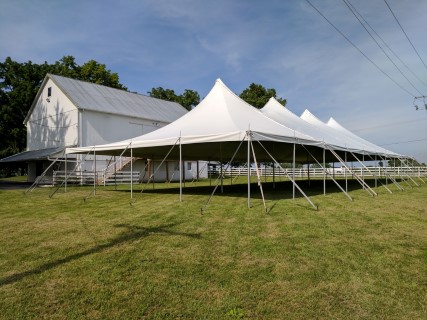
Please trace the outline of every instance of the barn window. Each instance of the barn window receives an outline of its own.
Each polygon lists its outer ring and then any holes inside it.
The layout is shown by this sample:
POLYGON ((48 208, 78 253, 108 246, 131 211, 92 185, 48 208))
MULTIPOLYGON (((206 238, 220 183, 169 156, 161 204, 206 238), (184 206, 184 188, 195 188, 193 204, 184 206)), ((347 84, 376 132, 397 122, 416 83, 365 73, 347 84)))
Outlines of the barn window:
POLYGON ((192 163, 191 162, 187 162, 187 170, 191 170, 192 166, 192 163))
POLYGON ((52 91, 52 87, 48 87, 48 89, 47 96, 50 97, 51 97, 52 91))

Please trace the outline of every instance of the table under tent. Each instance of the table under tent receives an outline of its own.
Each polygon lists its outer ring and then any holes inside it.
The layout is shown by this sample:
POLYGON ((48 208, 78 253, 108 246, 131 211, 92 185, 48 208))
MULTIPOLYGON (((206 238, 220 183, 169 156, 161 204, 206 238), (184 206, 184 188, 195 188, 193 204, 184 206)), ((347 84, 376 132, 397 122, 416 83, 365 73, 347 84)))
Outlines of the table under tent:
MULTIPOLYGON (((194 109, 175 121, 153 132, 123 141, 101 145, 66 149, 67 154, 78 153, 82 154, 138 157, 160 161, 175 160, 180 162, 180 201, 182 201, 182 160, 192 160, 216 161, 229 164, 237 161, 249 164, 254 163, 262 196, 264 200, 258 167, 259 162, 273 162, 278 170, 282 171, 292 183, 294 192, 297 188, 313 207, 318 208, 298 185, 294 177, 282 167, 280 163, 292 163, 294 168, 296 163, 317 164, 326 172, 326 163, 338 162, 372 195, 376 195, 375 191, 346 164, 350 161, 359 161, 363 166, 363 160, 384 160, 392 158, 406 159, 405 157, 370 143, 351 133, 332 119, 326 124, 317 119, 307 111, 301 118, 295 115, 272 98, 264 108, 259 110, 248 104, 231 91, 219 78, 209 93, 194 109)), ((250 207, 250 173, 248 173, 248 207, 250 207)), ((347 190, 334 180, 342 192, 351 200, 347 190)), ((390 180, 399 186, 398 182, 390 176, 390 180)), ((133 188, 131 182, 131 198, 133 188)))

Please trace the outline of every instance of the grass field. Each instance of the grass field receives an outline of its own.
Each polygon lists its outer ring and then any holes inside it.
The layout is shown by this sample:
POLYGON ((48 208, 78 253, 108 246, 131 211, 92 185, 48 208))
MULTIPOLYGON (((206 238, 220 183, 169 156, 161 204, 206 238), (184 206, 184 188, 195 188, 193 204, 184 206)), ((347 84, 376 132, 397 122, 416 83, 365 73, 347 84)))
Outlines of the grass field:
POLYGON ((375 199, 355 184, 350 184, 352 203, 329 182, 327 196, 323 195, 322 182, 312 181, 310 187, 303 183, 304 189, 319 207, 317 212, 300 195, 293 201, 291 186, 288 182, 277 183, 275 190, 270 183, 263 186, 270 212, 265 214, 257 185, 252 185, 252 207, 247 209, 246 186, 226 186, 223 194, 216 194, 202 215, 199 210, 207 201, 212 188, 207 181, 195 185, 188 183, 184 190, 183 203, 179 202, 178 189, 163 185, 150 186, 141 194, 135 191, 136 202, 131 207, 129 188, 98 188, 96 196, 90 196, 92 189, 88 187, 69 188, 66 194, 62 189, 50 199, 51 188, 38 188, 24 197, 23 190, 0 190, 0 319, 329 319, 427 319, 427 184, 400 192, 391 185, 392 195, 383 188, 375 188, 379 195, 375 199))

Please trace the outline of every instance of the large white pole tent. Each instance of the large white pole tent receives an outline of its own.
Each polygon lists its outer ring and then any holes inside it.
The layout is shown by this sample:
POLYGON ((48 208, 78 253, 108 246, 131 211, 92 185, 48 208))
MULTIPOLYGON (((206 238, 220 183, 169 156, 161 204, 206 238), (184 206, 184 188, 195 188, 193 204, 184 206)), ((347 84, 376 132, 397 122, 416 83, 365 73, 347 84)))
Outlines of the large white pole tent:
MULTIPOLYGON (((158 160, 165 159, 165 155, 171 160, 199 160, 228 162, 232 160, 248 163, 249 169, 252 155, 252 161, 275 162, 279 167, 282 162, 314 163, 321 158, 326 150, 324 161, 336 161, 346 156, 353 160, 352 155, 368 153, 373 156, 379 152, 373 148, 369 148, 356 139, 352 139, 347 135, 336 134, 336 130, 324 124, 324 127, 314 125, 294 115, 281 105, 281 108, 289 113, 290 121, 281 121, 265 111, 268 106, 261 111, 248 104, 231 91, 219 78, 209 93, 194 109, 175 121, 153 132, 126 140, 118 142, 95 146, 97 155, 119 155, 130 156, 129 144, 132 151, 132 156, 158 160), (248 144, 248 149, 240 147, 245 140, 248 144)), ((75 148, 67 148, 65 153, 86 153, 95 148, 94 146, 75 148)), ((292 182, 313 206, 312 202, 305 195, 291 176, 287 175, 292 182)), ((381 149, 380 154, 386 157, 396 156, 396 153, 385 153, 381 149)), ((248 188, 248 206, 250 206, 250 188, 248 188)), ((260 185, 260 178, 258 173, 258 180, 260 185)))

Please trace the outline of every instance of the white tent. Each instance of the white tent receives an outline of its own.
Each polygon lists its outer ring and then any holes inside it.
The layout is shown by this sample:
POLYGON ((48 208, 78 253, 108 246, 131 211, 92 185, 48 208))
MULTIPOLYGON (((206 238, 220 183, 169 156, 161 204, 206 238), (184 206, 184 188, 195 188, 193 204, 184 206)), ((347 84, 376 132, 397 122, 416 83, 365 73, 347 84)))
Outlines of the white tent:
MULTIPOLYGON (((179 158, 178 148, 171 150, 173 145, 181 145, 183 157, 187 160, 215 160, 226 161, 230 159, 236 150, 238 145, 244 140, 262 141, 271 154, 282 161, 286 160, 293 161, 292 144, 294 143, 306 145, 313 148, 322 148, 322 142, 298 131, 289 128, 267 117, 258 110, 245 102, 227 88, 219 78, 209 93, 201 103, 192 110, 172 123, 153 132, 127 140, 103 145, 79 148, 68 148, 66 153, 82 153, 96 150, 96 154, 121 154, 124 149, 128 149, 124 154, 129 155, 132 148, 133 155, 151 159, 161 159, 170 151, 169 158, 179 158)), ((271 159, 262 147, 254 145, 259 160, 271 159)), ((242 148, 235 156, 235 160, 246 160, 247 152, 242 148)))
POLYGON ((337 133, 343 136, 346 136, 357 141, 361 144, 368 147, 369 148, 375 150, 375 151, 383 156, 390 157, 402 157, 402 155, 400 155, 389 150, 385 149, 370 142, 358 136, 347 129, 340 124, 333 118, 331 117, 326 124, 328 126, 332 128, 337 131, 337 133))
POLYGON ((264 107, 260 111, 267 116, 276 121, 297 131, 302 132, 310 136, 315 140, 322 141, 336 150, 347 150, 347 147, 358 153, 360 150, 359 146, 355 144, 349 145, 351 144, 340 135, 332 134, 329 130, 325 130, 302 119, 281 104, 273 97, 272 97, 264 107))
MULTIPOLYGON (((119 142, 95 146, 79 148, 68 148, 65 153, 94 153, 99 154, 135 156, 151 159, 179 159, 182 167, 182 160, 214 160, 223 162, 242 161, 248 163, 260 161, 275 162, 277 166, 281 162, 294 162, 309 163, 317 162, 321 159, 331 161, 338 159, 345 166, 341 156, 345 155, 346 162, 348 150, 353 158, 357 158, 355 154, 375 154, 380 152, 384 155, 393 155, 372 144, 367 144, 360 138, 354 137, 325 124, 307 111, 300 118, 281 106, 279 111, 278 102, 272 99, 269 104, 261 111, 249 105, 227 88, 219 78, 209 93, 198 106, 180 118, 166 126, 147 134, 119 142), (241 146, 246 140, 247 148, 241 146)), ((315 206, 298 186, 292 177, 282 168, 283 171, 310 203, 315 206)), ((250 178, 248 172, 248 207, 250 190, 249 186, 250 178)), ((359 178, 361 184, 370 190, 369 186, 359 178)), ((182 196, 182 187, 179 192, 182 196)), ((326 177, 325 170, 324 181, 326 177)), ((343 192, 347 193, 340 187, 343 192)))
POLYGON ((306 109, 301 116, 301 118, 319 129, 317 130, 325 131, 333 135, 341 137, 345 143, 344 147, 350 150, 355 149, 359 149, 358 153, 369 154, 373 155, 380 154, 386 156, 394 157, 397 155, 389 151, 365 140, 361 138, 354 134, 349 134, 350 132, 342 127, 340 127, 346 131, 338 130, 334 126, 330 126, 323 122, 314 115, 308 110, 306 109))

